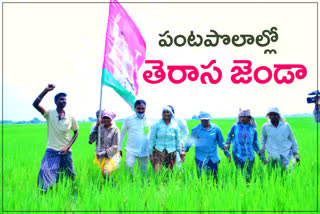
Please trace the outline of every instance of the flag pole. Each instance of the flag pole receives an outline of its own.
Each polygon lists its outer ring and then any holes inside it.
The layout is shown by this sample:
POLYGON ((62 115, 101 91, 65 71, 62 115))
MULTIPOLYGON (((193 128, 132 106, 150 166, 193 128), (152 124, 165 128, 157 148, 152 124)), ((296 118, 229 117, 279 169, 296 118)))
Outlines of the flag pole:
MULTIPOLYGON (((102 89, 103 85, 101 83, 100 92, 100 98, 99 109, 99 113, 98 120, 101 120, 101 113, 102 97, 102 89)), ((98 128, 98 132, 97 137, 98 135, 97 144, 98 144, 97 147, 97 152, 100 152, 100 131, 101 127, 99 124, 98 128)))

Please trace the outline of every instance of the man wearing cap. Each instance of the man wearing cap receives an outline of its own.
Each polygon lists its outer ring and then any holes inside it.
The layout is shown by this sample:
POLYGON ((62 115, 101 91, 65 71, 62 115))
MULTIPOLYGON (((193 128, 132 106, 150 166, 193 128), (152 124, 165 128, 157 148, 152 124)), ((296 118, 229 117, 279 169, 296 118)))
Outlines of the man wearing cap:
POLYGON ((211 117, 209 113, 203 112, 201 110, 199 117, 201 123, 192 129, 191 135, 189 139, 185 145, 181 154, 182 158, 184 158, 185 154, 194 143, 195 145, 195 160, 198 167, 199 176, 203 168, 207 174, 213 174, 216 179, 218 171, 218 165, 220 161, 220 158, 218 154, 217 146, 219 146, 224 152, 229 162, 231 161, 230 153, 226 150, 224 150, 224 146, 225 146, 223 137, 220 128, 216 125, 210 122, 211 117))
POLYGON ((124 141, 126 132, 127 133, 126 152, 126 157, 125 161, 126 167, 130 170, 131 176, 133 173, 133 168, 137 159, 138 161, 139 167, 142 173, 145 174, 147 173, 148 162, 149 158, 148 142, 149 138, 150 123, 145 114, 146 108, 146 102, 143 100, 137 100, 134 106, 135 114, 131 116, 126 118, 123 123, 120 134, 120 144, 119 148, 121 156, 122 154, 122 145, 124 141))
POLYGON ((259 155, 261 160, 266 160, 262 152, 260 152, 256 128, 256 123, 254 119, 251 114, 251 111, 248 109, 243 110, 239 109, 238 119, 236 123, 231 128, 227 136, 226 144, 225 149, 229 149, 231 143, 233 143, 232 154, 234 162, 236 167, 242 170, 245 168, 247 181, 251 180, 252 169, 255 157, 254 151, 259 155))
POLYGON ((56 86, 52 84, 48 84, 48 85, 33 102, 33 106, 44 116, 47 121, 47 149, 43 158, 42 161, 38 177, 38 185, 42 191, 46 191, 50 187, 59 180, 59 172, 61 171, 65 172, 65 174, 73 179, 76 173, 73 168, 73 165, 71 151, 71 147, 75 141, 78 135, 78 130, 79 128, 76 119, 64 109, 66 105, 66 93, 60 93, 55 96, 54 100, 57 107, 53 110, 46 110, 41 106, 39 105, 44 96, 50 91, 52 91, 56 86), (70 141, 70 129, 74 132, 73 136, 70 141))
POLYGON ((268 156, 271 161, 271 166, 273 167, 279 164, 283 169, 287 169, 293 154, 295 157, 297 162, 300 163, 300 157, 298 153, 298 147, 297 143, 290 126, 288 123, 284 122, 284 120, 281 116, 279 109, 274 107, 268 109, 267 118, 270 120, 262 126, 261 131, 261 139, 260 137, 261 144, 261 150, 263 154, 266 149, 268 156))

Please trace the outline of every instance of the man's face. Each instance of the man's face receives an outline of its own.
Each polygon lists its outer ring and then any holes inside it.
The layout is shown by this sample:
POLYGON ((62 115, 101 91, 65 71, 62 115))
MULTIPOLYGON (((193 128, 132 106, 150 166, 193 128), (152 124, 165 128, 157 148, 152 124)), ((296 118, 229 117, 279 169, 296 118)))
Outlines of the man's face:
POLYGON ((209 125, 210 120, 208 119, 202 119, 201 122, 202 126, 206 128, 210 126, 209 125))
POLYGON ((278 122, 280 118, 280 115, 278 113, 274 112, 270 112, 268 115, 270 119, 271 122, 278 122))
POLYGON ((140 114, 145 113, 146 107, 146 105, 142 103, 135 106, 135 112, 140 114))
POLYGON ((103 125, 107 127, 110 126, 112 121, 109 117, 105 116, 102 118, 102 123, 105 124, 103 125))
POLYGON ((171 115, 170 111, 165 110, 162 112, 162 116, 164 120, 170 120, 171 119, 171 115))
POLYGON ((249 116, 240 116, 239 118, 241 123, 244 124, 248 124, 250 121, 251 117, 249 116))
POLYGON ((55 103, 57 107, 57 108, 62 109, 65 107, 67 102, 66 101, 66 97, 64 96, 59 96, 56 102, 55 103))

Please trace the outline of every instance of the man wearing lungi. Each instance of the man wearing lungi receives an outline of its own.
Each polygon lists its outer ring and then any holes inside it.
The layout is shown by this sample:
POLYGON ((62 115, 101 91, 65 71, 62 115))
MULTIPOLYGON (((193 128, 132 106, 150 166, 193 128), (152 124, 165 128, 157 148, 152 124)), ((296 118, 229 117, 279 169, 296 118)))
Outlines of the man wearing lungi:
POLYGON ((47 148, 44 157, 43 157, 38 177, 38 187, 40 187, 42 191, 47 191, 48 188, 53 186, 55 182, 57 182, 59 178, 59 174, 63 173, 73 179, 76 173, 73 168, 73 165, 71 151, 71 147, 75 141, 78 135, 78 130, 79 128, 76 119, 68 112, 64 110, 66 103, 66 93, 58 93, 54 98, 55 103, 57 107, 53 110, 47 110, 39 105, 43 98, 47 93, 55 88, 55 85, 49 83, 48 85, 33 102, 33 106, 42 114, 47 121, 47 148), (70 129, 75 133, 70 141, 70 129))

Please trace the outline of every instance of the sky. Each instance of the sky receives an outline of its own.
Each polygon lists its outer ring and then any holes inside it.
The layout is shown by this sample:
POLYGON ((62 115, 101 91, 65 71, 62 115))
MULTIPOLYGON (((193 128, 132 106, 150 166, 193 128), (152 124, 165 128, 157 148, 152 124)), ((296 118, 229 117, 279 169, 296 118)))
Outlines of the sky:
MULTIPOLYGON (((158 84, 149 84, 143 78, 143 73, 153 67, 149 64, 143 64, 138 73, 139 92, 136 98, 147 100, 147 114, 154 118, 160 118, 162 107, 169 104, 175 108, 177 117, 190 118, 202 110, 211 113, 213 118, 236 117, 240 108, 251 108, 253 116, 265 116, 268 107, 277 106, 282 114, 312 113, 313 105, 306 102, 308 93, 317 89, 317 7, 315 3, 275 3, 271 4, 261 3, 244 4, 236 3, 218 3, 196 4, 178 3, 174 4, 164 3, 125 3, 121 4, 137 25, 146 43, 146 60, 162 60, 167 74, 167 65, 193 65, 201 72, 205 72, 200 66, 215 60, 222 73, 222 80, 216 84, 202 84, 199 79, 193 82, 188 79, 180 84, 174 84, 167 79, 158 84), (191 31, 204 37, 212 30, 231 36, 236 35, 249 34, 255 37, 272 28, 277 27, 278 40, 265 47, 260 47, 256 43, 239 47, 230 44, 225 46, 221 39, 216 47, 191 47, 187 45, 180 47, 175 46, 163 47, 159 46, 160 35, 168 30, 173 37, 181 34, 188 37, 191 31), (236 84, 231 81, 232 69, 235 65, 233 60, 250 60, 252 64, 252 72, 249 76, 253 77, 254 70, 260 66, 267 66, 274 73, 274 64, 301 64, 308 70, 304 79, 296 79, 290 84, 277 84, 273 78, 267 84, 259 84, 254 79, 248 84, 236 84), (265 49, 275 49, 278 54, 264 54, 265 49)), ((62 91, 68 94, 67 108, 79 121, 94 116, 99 107, 100 85, 108 17, 108 3, 5 3, 3 7, 3 109, 3 120, 30 120, 34 118, 45 119, 32 106, 33 101, 49 83, 56 84, 56 89, 46 95, 41 104, 47 109, 55 108, 53 100, 54 95, 62 91)), ((103 86, 102 107, 114 111, 117 115, 116 120, 134 114, 128 104, 111 89, 103 86)), ((266 78, 266 72, 260 72, 260 79, 266 78)), ((180 79, 180 72, 175 72, 173 76, 180 79)), ((285 74, 286 70, 280 72, 280 76, 285 74)))

